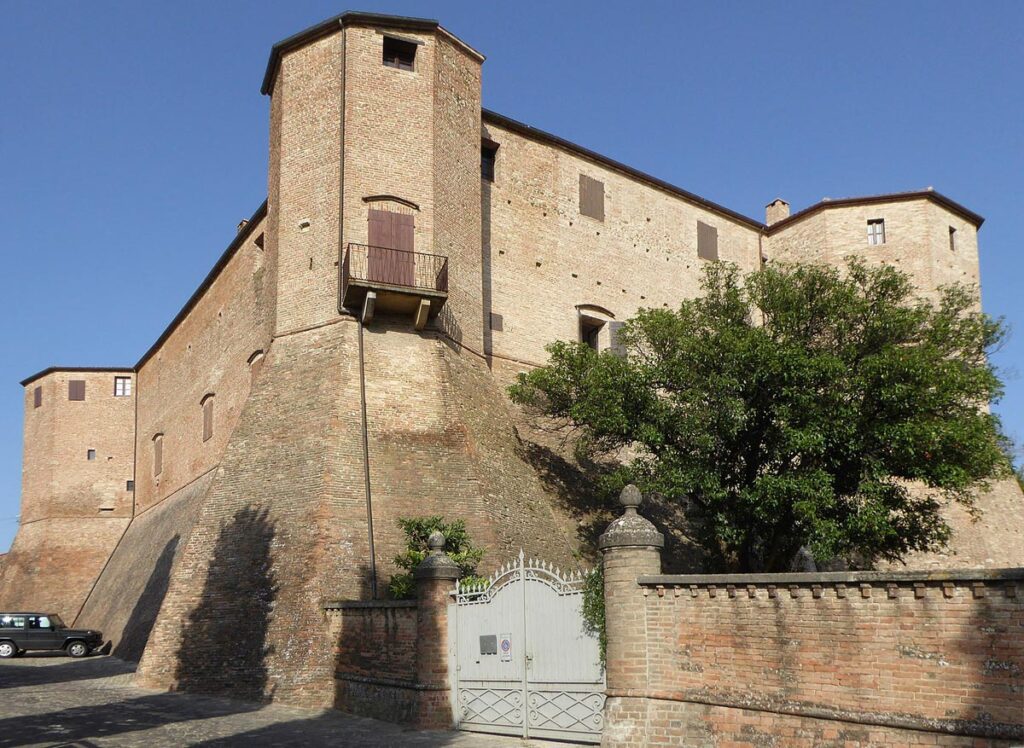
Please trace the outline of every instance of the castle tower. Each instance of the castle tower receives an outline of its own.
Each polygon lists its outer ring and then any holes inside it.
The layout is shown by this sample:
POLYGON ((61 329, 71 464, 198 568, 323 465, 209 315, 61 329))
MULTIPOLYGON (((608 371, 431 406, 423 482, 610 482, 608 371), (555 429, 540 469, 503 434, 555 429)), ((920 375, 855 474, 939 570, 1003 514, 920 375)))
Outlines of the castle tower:
POLYGON ((345 308, 360 310, 370 292, 377 311, 416 314, 422 302, 430 311, 416 323, 422 329, 428 318, 452 338, 479 354, 482 350, 480 178, 480 88, 482 56, 435 22, 348 12, 274 46, 262 90, 271 97, 269 208, 270 243, 279 258, 276 334, 305 329, 336 317, 345 308))
POLYGON ((134 500, 134 437, 135 391, 133 371, 118 369, 68 369, 50 368, 24 380, 25 403, 21 517, 19 532, 0 572, 0 597, 8 607, 29 607, 57 613, 69 624, 75 620, 83 603, 132 516, 134 500))

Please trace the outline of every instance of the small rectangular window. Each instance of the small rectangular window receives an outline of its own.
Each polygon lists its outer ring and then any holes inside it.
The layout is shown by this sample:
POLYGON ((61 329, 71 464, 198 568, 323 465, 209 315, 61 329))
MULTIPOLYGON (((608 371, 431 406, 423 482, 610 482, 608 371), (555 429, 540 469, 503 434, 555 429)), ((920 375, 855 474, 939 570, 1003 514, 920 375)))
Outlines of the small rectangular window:
POLYGON ((88 449, 87 452, 87 460, 92 461, 96 460, 96 450, 94 449, 88 449))
POLYGON ((417 46, 416 43, 386 36, 383 39, 383 65, 409 71, 413 71, 417 46))
POLYGON ((589 347, 596 352, 599 351, 601 329, 606 324, 602 321, 588 316, 581 315, 579 319, 580 327, 580 341, 584 343, 589 347))
POLYGON ((718 239, 717 228, 699 221, 697 223, 697 252, 699 258, 710 261, 717 261, 719 257, 718 252, 718 239))
POLYGON ((604 208, 604 183, 583 174, 579 174, 579 210, 581 215, 590 217, 600 221, 604 220, 605 213, 604 208))
POLYGON ((34 388, 33 396, 34 408, 39 408, 42 404, 42 386, 38 386, 34 388))
POLYGON ((481 145, 481 177, 486 180, 492 182, 495 180, 495 173, 496 155, 498 148, 498 144, 488 141, 483 141, 481 145))
POLYGON ((202 402, 203 414, 203 442, 207 441, 213 436, 214 414, 214 396, 209 396, 202 402))
POLYGON ((154 437, 153 444, 153 476, 159 476, 162 471, 162 445, 163 435, 159 434, 154 437))
POLYGON ((68 384, 68 399, 71 401, 85 401, 86 382, 83 380, 70 380, 68 384))
POLYGON ((128 492, 134 491, 135 487, 135 483, 134 480, 127 480, 126 483, 126 491, 130 491, 128 492))
POLYGON ((950 251, 956 251, 957 247, 957 241, 956 237, 957 231, 954 227, 950 226, 949 229, 949 247, 950 251))
POLYGON ((885 244, 885 232, 884 219, 871 219, 867 221, 868 239, 868 244, 873 246, 885 244))
POLYGON ((492 330, 497 331, 503 331, 503 315, 495 313, 490 313, 490 326, 492 330))
POLYGON ((129 397, 132 393, 132 381, 130 377, 123 377, 119 376, 114 378, 114 393, 115 397, 129 397))

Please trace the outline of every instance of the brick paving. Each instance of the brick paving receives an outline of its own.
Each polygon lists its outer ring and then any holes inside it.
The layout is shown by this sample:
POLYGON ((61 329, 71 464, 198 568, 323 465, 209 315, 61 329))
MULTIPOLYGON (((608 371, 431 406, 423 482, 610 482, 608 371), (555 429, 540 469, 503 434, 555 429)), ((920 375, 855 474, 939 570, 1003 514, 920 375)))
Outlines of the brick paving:
POLYGON ((414 732, 389 723, 345 715, 335 711, 312 710, 252 703, 224 698, 147 690, 132 685, 133 666, 112 657, 92 657, 79 661, 60 656, 35 655, 0 662, 0 748, 19 746, 48 746, 64 748, 187 746, 394 746, 512 748, 542 748, 563 744, 460 732, 414 732))

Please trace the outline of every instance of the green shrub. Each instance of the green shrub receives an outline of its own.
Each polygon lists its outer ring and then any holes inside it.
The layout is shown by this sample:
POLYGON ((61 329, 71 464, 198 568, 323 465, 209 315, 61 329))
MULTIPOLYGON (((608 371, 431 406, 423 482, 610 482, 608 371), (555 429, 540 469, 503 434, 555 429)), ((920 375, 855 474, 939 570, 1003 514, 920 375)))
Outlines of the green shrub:
POLYGON ((396 599, 410 599, 415 597, 415 586, 413 572, 429 553, 427 540, 434 531, 440 531, 445 539, 444 552, 460 567, 461 579, 469 581, 484 581, 475 575, 476 567, 484 554, 484 550, 473 545, 463 520, 455 520, 449 523, 440 516, 401 518, 398 523, 406 538, 406 549, 394 558, 394 562, 403 572, 392 576, 388 586, 391 596, 396 599))

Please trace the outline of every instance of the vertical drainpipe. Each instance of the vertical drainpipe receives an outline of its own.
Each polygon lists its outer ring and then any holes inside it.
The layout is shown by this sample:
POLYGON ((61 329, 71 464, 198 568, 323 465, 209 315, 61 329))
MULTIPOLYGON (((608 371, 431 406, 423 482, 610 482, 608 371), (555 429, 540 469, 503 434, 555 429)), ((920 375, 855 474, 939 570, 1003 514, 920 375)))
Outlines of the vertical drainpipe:
MULTIPOLYGON (((362 316, 357 314, 361 421, 361 432, 363 455, 364 489, 366 500, 366 509, 371 599, 377 599, 377 578, 373 524, 368 437, 368 424, 366 399, 364 339, 362 316)), ((343 222, 344 188, 345 84, 346 70, 345 47, 346 43, 344 25, 340 20, 341 34, 341 72, 339 90, 339 113, 341 132, 339 144, 338 239, 338 314, 346 314, 343 304, 344 270, 344 235, 343 222)))
POLYGON ((364 479, 366 502, 370 570, 370 579, 371 599, 377 599, 377 584, 372 510, 368 438, 365 375, 364 338, 362 316, 358 316, 359 366, 360 380, 361 424, 363 455, 364 479))

